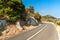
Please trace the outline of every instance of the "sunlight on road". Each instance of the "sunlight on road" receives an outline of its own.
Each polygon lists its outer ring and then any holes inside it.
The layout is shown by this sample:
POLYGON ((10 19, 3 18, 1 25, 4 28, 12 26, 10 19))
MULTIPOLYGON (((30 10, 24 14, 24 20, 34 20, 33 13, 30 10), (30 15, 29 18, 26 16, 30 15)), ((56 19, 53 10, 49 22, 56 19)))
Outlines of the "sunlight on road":
POLYGON ((59 40, 60 40, 60 34, 58 34, 59 36, 59 40))
POLYGON ((59 39, 60 40, 60 26, 56 25, 55 26, 58 33, 59 39))

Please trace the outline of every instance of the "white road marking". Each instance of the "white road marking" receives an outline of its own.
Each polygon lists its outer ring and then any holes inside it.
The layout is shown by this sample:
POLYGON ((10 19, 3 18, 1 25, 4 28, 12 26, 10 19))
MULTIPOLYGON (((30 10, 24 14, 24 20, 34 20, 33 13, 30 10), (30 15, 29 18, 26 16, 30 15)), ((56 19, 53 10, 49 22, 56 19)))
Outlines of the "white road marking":
POLYGON ((33 35, 26 40, 30 40, 31 39, 43 30, 47 27, 47 25, 45 26, 33 35))

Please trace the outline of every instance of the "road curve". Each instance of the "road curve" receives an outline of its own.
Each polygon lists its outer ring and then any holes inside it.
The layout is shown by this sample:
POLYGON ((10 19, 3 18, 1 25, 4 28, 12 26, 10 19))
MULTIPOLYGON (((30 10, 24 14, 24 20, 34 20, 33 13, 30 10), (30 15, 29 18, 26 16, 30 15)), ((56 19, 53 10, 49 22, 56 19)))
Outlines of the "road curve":
POLYGON ((43 23, 41 26, 29 31, 25 32, 21 34, 19 34, 13 37, 5 39, 6 40, 58 40, 58 35, 56 29, 53 24, 47 23, 43 23))

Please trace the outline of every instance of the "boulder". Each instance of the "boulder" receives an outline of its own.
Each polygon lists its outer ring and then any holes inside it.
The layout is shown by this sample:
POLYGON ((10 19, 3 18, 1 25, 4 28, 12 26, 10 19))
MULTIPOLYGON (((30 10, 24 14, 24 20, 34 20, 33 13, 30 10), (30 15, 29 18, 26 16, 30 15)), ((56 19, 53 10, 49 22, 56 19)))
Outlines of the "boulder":
POLYGON ((23 29, 20 23, 20 21, 17 21, 16 23, 16 27, 20 30, 22 30, 23 29))
POLYGON ((5 20, 0 20, 0 28, 2 28, 6 26, 7 24, 8 26, 8 22, 5 20))
POLYGON ((38 21, 33 17, 30 17, 27 22, 27 25, 34 25, 32 26, 38 25, 38 21))

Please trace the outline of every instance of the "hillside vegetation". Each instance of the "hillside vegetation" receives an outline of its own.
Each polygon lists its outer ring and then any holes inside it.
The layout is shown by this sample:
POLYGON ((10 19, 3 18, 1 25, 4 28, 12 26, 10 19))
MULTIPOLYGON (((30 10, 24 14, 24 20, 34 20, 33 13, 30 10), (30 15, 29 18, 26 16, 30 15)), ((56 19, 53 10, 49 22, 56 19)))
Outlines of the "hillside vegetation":
MULTIPOLYGON (((34 7, 32 6, 28 7, 30 8, 25 8, 25 6, 22 1, 23 0, 18 1, 14 0, 0 0, 0 20, 6 20, 8 23, 8 25, 3 28, 0 29, 0 35, 3 35, 4 39, 6 36, 6 35, 10 35, 10 36, 14 34, 15 36, 16 32, 20 33, 20 31, 17 27, 16 25, 18 24, 16 24, 19 20, 19 22, 24 23, 25 22, 26 23, 22 26, 24 26, 27 24, 27 20, 28 18, 26 17, 30 16, 33 17, 39 22, 41 22, 41 15, 37 12, 34 11, 34 7), (23 22, 21 22, 22 20, 23 22), (2 33, 3 31, 3 34, 2 33)), ((34 25, 34 27, 30 25, 32 27, 27 27, 27 29, 31 28, 31 29, 35 27, 34 25)), ((21 28, 24 30, 26 27, 23 28, 23 27, 21 28)), ((18 25, 19 27, 21 26, 19 25, 18 25)), ((2 37, 2 39, 3 39, 3 38, 2 37)), ((1 36, 0 36, 0 37, 1 37, 1 36)))
POLYGON ((54 17, 50 15, 45 15, 47 16, 42 16, 42 20, 41 18, 42 21, 51 22, 56 23, 54 24, 60 25, 60 19, 54 17))
MULTIPOLYGON (((34 11, 34 7, 33 6, 30 6, 28 8, 25 8, 25 5, 23 4, 22 0, 19 1, 20 0, 16 1, 16 0, 0 0, 0 20, 6 20, 9 24, 3 28, 0 29, 0 37, 2 35, 2 32, 4 32, 4 36, 9 35, 11 36, 11 35, 15 35, 16 33, 18 34, 18 33, 22 32, 18 28, 20 27, 20 25, 18 25, 19 27, 16 26, 17 25, 16 23, 19 21, 19 22, 21 22, 22 25, 24 23, 24 25, 21 27, 22 28, 22 30, 28 29, 29 30, 29 29, 32 29, 35 28, 36 26, 33 26, 31 25, 26 27, 26 24, 27 24, 27 20, 30 20, 30 18, 29 17, 32 17, 39 22, 38 23, 42 22, 42 21, 46 21, 46 22, 53 22, 57 24, 60 25, 60 19, 58 19, 50 15, 43 16, 39 14, 39 12, 36 12, 34 11), (25 26, 24 28, 23 26, 25 26), (24 21, 22 22, 22 21, 24 21), (4 31, 4 30, 6 30, 4 31), (17 33, 17 32, 19 32, 17 33)), ((3 38, 2 39, 3 39, 3 38)))

